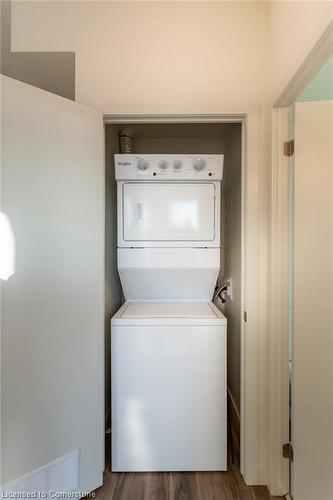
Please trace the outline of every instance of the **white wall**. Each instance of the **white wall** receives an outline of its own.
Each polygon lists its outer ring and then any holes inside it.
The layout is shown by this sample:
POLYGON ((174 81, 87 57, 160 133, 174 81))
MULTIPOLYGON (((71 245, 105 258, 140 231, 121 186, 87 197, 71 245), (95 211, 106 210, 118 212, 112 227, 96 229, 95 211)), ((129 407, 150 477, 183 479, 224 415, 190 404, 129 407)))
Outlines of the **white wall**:
POLYGON ((89 491, 101 485, 104 465, 104 402, 103 398, 104 364, 103 354, 104 332, 104 185, 103 122, 99 112, 11 79, 1 77, 1 146, 1 209, 10 217, 16 241, 16 273, 1 287, 1 484, 6 484, 75 450, 79 451, 79 479, 78 490, 89 491))
POLYGON ((293 249, 294 253, 293 286, 294 307, 293 312, 292 413, 292 439, 295 458, 292 471, 292 495, 295 500, 325 500, 333 498, 333 309, 333 164, 333 99, 324 101, 297 103, 295 107, 295 142, 297 146, 297 153, 294 159, 294 180, 295 184, 294 207, 294 228, 293 249))

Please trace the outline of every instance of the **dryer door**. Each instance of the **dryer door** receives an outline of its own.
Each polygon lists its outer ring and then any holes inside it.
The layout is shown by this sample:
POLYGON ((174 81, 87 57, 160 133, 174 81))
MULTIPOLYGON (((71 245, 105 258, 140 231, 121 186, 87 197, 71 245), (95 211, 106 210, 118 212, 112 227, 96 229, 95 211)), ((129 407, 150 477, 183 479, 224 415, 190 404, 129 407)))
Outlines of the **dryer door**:
POLYGON ((216 191, 219 187, 219 183, 209 182, 184 182, 180 183, 168 182, 122 182, 120 197, 122 201, 121 206, 121 219, 118 226, 120 230, 120 246, 190 246, 218 246, 216 235, 219 224, 217 220, 216 197, 216 191))

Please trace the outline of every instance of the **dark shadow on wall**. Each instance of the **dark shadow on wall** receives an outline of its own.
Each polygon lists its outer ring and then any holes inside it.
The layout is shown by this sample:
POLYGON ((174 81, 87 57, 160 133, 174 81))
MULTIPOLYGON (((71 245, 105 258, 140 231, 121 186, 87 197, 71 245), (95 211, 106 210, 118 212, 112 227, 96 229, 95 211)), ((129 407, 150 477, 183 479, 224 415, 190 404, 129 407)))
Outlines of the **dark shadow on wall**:
POLYGON ((24 51, 16 52, 11 52, 11 1, 1 1, 1 74, 75 101, 75 52, 28 52, 24 51))

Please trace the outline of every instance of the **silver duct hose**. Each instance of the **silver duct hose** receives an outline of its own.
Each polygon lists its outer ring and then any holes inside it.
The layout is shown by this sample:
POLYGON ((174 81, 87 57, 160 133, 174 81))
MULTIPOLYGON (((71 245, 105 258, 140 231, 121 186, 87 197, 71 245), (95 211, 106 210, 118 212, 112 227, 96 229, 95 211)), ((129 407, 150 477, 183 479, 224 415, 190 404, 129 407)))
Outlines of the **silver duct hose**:
POLYGON ((133 153, 133 148, 134 150, 133 143, 133 139, 134 135, 131 129, 121 129, 119 133, 120 149, 120 153, 123 154, 129 154, 133 153))

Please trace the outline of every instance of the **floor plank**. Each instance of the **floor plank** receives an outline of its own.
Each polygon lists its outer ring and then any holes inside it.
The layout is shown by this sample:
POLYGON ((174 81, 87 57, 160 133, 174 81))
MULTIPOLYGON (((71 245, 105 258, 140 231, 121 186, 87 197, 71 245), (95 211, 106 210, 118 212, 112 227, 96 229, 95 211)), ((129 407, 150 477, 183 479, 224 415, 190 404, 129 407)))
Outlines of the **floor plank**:
POLYGON ((252 500, 251 496, 244 482, 242 485, 242 480, 240 475, 238 476, 232 469, 227 472, 208 472, 198 473, 198 479, 202 500, 210 499, 213 500, 227 499, 244 500, 252 500))
POLYGON ((272 500, 270 499, 279 500, 285 500, 285 497, 280 496, 276 496, 272 497, 269 493, 268 488, 264 486, 252 486, 250 487, 253 493, 253 499, 256 500, 272 500))
POLYGON ((169 493, 170 485, 170 473, 149 473, 149 484, 145 495, 144 500, 154 500, 158 498, 162 500, 169 500, 170 496, 170 491, 169 493))
POLYGON ((179 472, 175 472, 170 474, 170 479, 169 500, 202 500, 197 484, 196 477, 197 473, 185 472, 183 473, 179 472))

